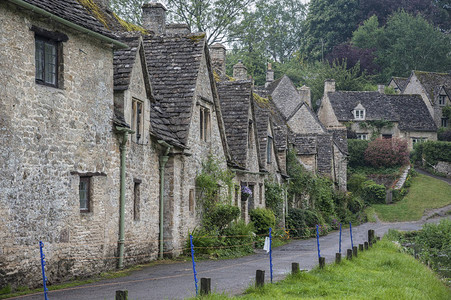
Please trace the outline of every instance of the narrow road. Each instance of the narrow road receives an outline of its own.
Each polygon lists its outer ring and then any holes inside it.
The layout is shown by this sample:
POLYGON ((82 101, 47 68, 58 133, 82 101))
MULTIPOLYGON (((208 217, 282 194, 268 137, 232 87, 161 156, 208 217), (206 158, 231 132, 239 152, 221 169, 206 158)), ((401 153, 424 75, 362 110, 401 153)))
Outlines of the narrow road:
MULTIPOLYGON (((55 300, 60 299, 68 300, 89 299, 114 299, 115 291, 123 289, 128 290, 130 299, 181 299, 195 296, 195 290, 191 262, 186 262, 170 264, 163 264, 150 267, 134 272, 130 276, 109 280, 105 280, 91 284, 65 290, 49 292, 49 299, 55 300)), ((233 295, 241 293, 254 282, 256 269, 265 270, 266 281, 269 282, 269 255, 259 249, 259 253, 242 258, 227 260, 212 260, 196 262, 199 281, 201 277, 211 277, 212 291, 233 295)), ((274 280, 283 279, 285 275, 291 271, 291 262, 299 262, 301 269, 311 269, 318 264, 316 238, 307 240, 297 240, 273 250, 273 266, 274 280)), ((401 230, 418 230, 426 222, 438 222, 439 218, 411 222, 389 223, 368 223, 353 227, 353 235, 354 245, 360 244, 367 240, 367 232, 370 228, 375 230, 377 236, 382 236, 391 228, 401 230)), ((339 232, 334 232, 320 238, 321 253, 326 259, 326 263, 332 263, 338 250, 339 232)), ((349 229, 345 229, 342 235, 342 253, 346 253, 346 249, 351 248, 349 229)), ((42 295, 36 294, 22 297, 19 299, 42 299, 42 295)), ((451 219, 451 215, 446 217, 451 219)))

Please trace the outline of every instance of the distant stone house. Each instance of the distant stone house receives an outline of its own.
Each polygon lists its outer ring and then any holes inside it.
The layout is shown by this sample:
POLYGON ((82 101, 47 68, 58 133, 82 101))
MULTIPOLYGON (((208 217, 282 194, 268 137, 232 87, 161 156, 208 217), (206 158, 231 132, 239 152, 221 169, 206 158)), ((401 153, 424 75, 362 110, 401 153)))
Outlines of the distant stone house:
POLYGON ((442 112, 444 106, 451 106, 451 73, 440 73, 417 71, 412 71, 407 84, 402 94, 416 94, 420 95, 435 123, 437 127, 446 127, 450 126, 450 121, 447 116, 444 116, 442 112))
POLYGON ((394 90, 397 94, 401 94, 404 90, 408 82, 408 78, 400 77, 392 77, 389 82, 387 86, 393 88, 394 90))
POLYGON ((420 96, 418 95, 388 95, 378 92, 353 92, 335 91, 335 86, 333 81, 326 81, 325 86, 325 92, 318 113, 319 118, 326 127, 334 128, 347 126, 350 130, 355 132, 358 139, 369 139, 373 137, 395 138, 404 138, 408 143, 409 149, 413 149, 413 144, 427 140, 437 140, 435 124, 420 96))

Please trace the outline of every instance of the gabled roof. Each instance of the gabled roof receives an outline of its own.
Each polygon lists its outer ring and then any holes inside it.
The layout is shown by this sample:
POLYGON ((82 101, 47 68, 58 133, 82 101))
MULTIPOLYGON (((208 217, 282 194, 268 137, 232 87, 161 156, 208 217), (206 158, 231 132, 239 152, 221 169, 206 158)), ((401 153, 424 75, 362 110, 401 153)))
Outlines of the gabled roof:
POLYGON ((133 36, 129 37, 124 37, 120 40, 130 47, 126 49, 122 49, 114 51, 113 68, 114 66, 114 90, 125 90, 129 88, 133 67, 135 63, 136 57, 139 49, 141 45, 141 41, 140 36, 133 36))
POLYGON ((263 109, 257 105, 254 105, 255 111, 256 124, 257 134, 259 140, 260 154, 260 158, 259 156, 261 166, 264 166, 267 159, 267 153, 266 148, 267 150, 268 132, 268 128, 270 120, 270 115, 269 111, 263 109))
POLYGON ((359 103, 365 108, 366 114, 365 120, 383 120, 399 122, 399 129, 411 131, 436 131, 435 123, 430 115, 426 106, 419 95, 388 95, 377 92, 333 92, 328 94, 329 99, 335 114, 339 121, 345 122, 355 120, 352 111, 359 103))
POLYGON ((438 95, 439 90, 440 92, 441 87, 445 87, 445 90, 451 90, 451 73, 437 73, 431 72, 415 71, 411 71, 418 79, 424 88, 427 94, 429 99, 433 102, 438 95))
POLYGON ((63 0, 65 1, 57 0, 22 0, 25 2, 39 8, 44 10, 56 16, 71 22, 75 24, 100 34, 111 38, 116 39, 116 36, 108 29, 95 17, 88 11, 83 4, 82 6, 83 0, 63 0))
POLYGON ((399 77, 392 77, 391 80, 392 81, 397 85, 401 92, 404 91, 404 90, 407 85, 409 81, 409 78, 399 77))
POLYGON ((150 134, 158 139, 161 139, 174 146, 177 146, 183 148, 187 148, 181 144, 177 137, 171 129, 171 125, 170 118, 161 108, 158 103, 152 103, 150 107, 150 134))
POLYGON ((221 82, 217 83, 218 92, 220 101, 226 136, 232 160, 241 167, 246 168, 248 146, 249 124, 249 110, 251 106, 252 96, 252 85, 251 81, 231 81, 227 82, 221 82))
POLYGON ((154 94, 159 96, 158 101, 162 110, 166 112, 169 122, 166 126, 176 135, 177 139, 181 144, 186 146, 192 112, 193 101, 201 60, 203 56, 206 43, 205 34, 190 34, 186 35, 144 37, 144 45, 148 70, 154 94))

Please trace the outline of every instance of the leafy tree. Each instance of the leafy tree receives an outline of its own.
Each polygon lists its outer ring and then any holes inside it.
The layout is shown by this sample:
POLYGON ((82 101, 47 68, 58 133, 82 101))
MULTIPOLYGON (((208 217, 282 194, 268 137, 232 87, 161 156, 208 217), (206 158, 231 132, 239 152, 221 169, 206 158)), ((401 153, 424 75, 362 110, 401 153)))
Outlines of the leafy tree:
POLYGON ((451 66, 451 58, 449 54, 450 40, 449 36, 437 30, 420 15, 413 16, 403 11, 400 11, 390 16, 385 26, 379 27, 377 17, 374 16, 369 19, 353 33, 352 43, 359 48, 368 49, 374 49, 377 57, 375 61, 380 65, 382 69, 381 80, 387 81, 392 76, 408 76, 412 70, 447 71, 451 66))
POLYGON ((378 168, 383 167, 402 166, 409 162, 409 152, 407 146, 407 142, 404 140, 395 138, 389 139, 378 138, 368 144, 368 147, 365 152, 365 161, 371 165, 378 168))
POLYGON ((380 67, 374 62, 375 58, 374 49, 364 49, 356 47, 349 43, 345 43, 335 46, 332 51, 332 52, 327 55, 326 59, 331 63, 334 61, 346 61, 348 69, 354 67, 358 63, 360 63, 360 67, 362 71, 366 71, 367 74, 376 74, 380 71, 380 67))

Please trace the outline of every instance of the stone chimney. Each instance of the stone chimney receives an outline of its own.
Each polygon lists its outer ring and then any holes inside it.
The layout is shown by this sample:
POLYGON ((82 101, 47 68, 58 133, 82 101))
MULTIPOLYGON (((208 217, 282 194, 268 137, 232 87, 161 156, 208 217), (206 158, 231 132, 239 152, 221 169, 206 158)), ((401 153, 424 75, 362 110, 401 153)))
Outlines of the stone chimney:
POLYGON ((272 69, 272 64, 270 63, 268 63, 267 68, 266 76, 266 80, 265 87, 268 87, 270 83, 274 81, 274 71, 272 69))
POLYGON ((385 85, 381 84, 377 85, 378 92, 382 94, 386 93, 385 92, 385 85))
POLYGON ((308 87, 304 85, 302 87, 298 88, 298 91, 301 97, 301 100, 308 104, 310 108, 312 108, 311 101, 311 89, 308 87))
POLYGON ((333 79, 327 79, 328 80, 325 80, 324 88, 324 92, 325 96, 328 92, 335 92, 335 80, 333 79))
POLYGON ((226 50, 225 46, 219 43, 216 43, 210 47, 210 51, 212 66, 214 70, 219 74, 217 75, 225 75, 226 71, 226 50))
POLYGON ((239 62, 233 66, 233 77, 238 80, 247 80, 247 69, 244 65, 240 59, 239 62))
POLYGON ((187 24, 174 23, 166 25, 166 34, 169 35, 185 35, 191 33, 190 27, 187 24))
POLYGON ((151 2, 153 3, 147 3, 143 4, 142 9, 142 17, 143 27, 148 30, 153 31, 157 35, 166 35, 166 13, 167 9, 161 3, 157 3, 151 2))

